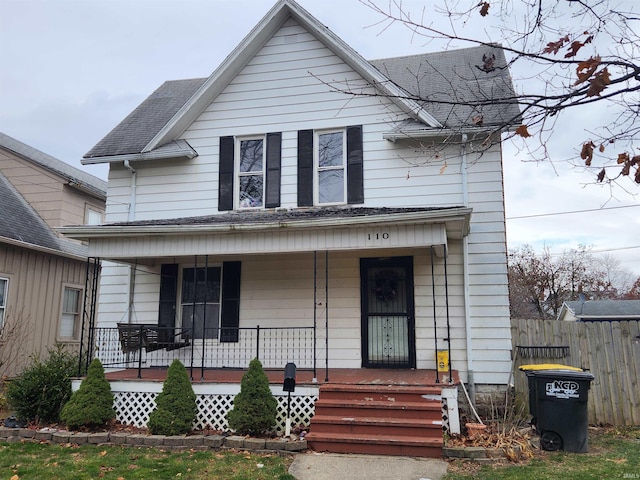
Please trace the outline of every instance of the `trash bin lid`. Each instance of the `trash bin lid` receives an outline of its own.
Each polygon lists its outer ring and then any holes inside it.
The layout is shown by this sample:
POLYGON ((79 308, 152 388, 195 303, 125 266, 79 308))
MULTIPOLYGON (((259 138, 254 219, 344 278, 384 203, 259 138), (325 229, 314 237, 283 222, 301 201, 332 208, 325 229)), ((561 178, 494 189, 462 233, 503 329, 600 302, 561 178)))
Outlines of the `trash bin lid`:
POLYGON ((590 381, 594 380, 594 376, 591 372, 580 370, 579 371, 573 370, 561 370, 554 369, 550 370, 538 370, 524 371, 528 378, 551 379, 561 379, 581 381, 590 381))
POLYGON ((531 364, 529 365, 523 365, 518 368, 522 371, 529 371, 552 370, 565 370, 582 372, 584 370, 581 368, 564 365, 558 364, 531 364))

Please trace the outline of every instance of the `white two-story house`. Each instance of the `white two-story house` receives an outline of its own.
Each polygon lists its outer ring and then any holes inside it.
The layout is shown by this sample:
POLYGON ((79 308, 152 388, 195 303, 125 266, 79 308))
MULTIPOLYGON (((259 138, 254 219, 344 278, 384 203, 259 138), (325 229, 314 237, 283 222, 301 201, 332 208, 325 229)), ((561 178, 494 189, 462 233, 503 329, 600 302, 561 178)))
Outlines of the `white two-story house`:
POLYGON ((510 334, 502 163, 499 127, 519 121, 512 86, 502 50, 494 45, 368 62, 293 0, 280 0, 209 78, 165 82, 85 155, 83 164, 109 163, 106 222, 99 226, 65 227, 66 235, 89 242, 90 255, 103 261, 97 312, 95 352, 107 366, 138 368, 167 365, 175 357, 201 372, 228 367, 243 368, 257 355, 267 369, 282 369, 290 361, 322 383, 344 369, 367 371, 423 372, 439 382, 463 381, 477 387, 506 385, 510 370, 510 334), (473 107, 475 99, 496 98, 495 106, 473 107), (494 68, 484 68, 483 59, 491 57, 494 68))

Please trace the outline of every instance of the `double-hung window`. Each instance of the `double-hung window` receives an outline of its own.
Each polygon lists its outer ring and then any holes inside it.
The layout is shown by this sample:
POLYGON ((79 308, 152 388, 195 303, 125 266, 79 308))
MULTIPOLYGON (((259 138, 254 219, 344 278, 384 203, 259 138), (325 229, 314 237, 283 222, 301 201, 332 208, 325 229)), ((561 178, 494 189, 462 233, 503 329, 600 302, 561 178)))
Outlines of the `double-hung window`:
POLYGON ((364 204, 363 126, 348 126, 342 129, 324 130, 317 131, 311 130, 298 130, 297 149, 297 203, 299 207, 364 204))
POLYGON ((173 264, 163 264, 161 268, 158 325, 164 329, 181 328, 193 338, 206 338, 217 339, 222 342, 237 342, 239 336, 240 292, 241 262, 223 262, 221 266, 203 267, 173 264))
POLYGON ((203 338, 214 339, 218 338, 220 320, 221 298, 221 267, 187 267, 182 269, 181 297, 181 313, 182 327, 186 329, 193 329, 192 338, 203 338))
POLYGON ((317 139, 315 143, 317 150, 315 153, 317 168, 315 182, 316 186, 315 190, 317 197, 315 203, 318 205, 346 203, 345 193, 346 189, 345 154, 346 148, 344 130, 330 132, 321 132, 317 133, 317 139))
POLYGON ((7 303, 8 287, 8 278, 0 278, 0 333, 4 325, 4 322, 6 314, 7 303))
POLYGON ((63 293, 62 309, 58 335, 60 338, 69 339, 77 339, 80 319, 80 309, 81 289, 70 287, 65 287, 63 293))
POLYGON ((242 209, 247 208, 260 208, 264 206, 265 166, 265 157, 264 138, 243 139, 239 139, 238 157, 238 180, 237 184, 238 188, 238 207, 242 209))

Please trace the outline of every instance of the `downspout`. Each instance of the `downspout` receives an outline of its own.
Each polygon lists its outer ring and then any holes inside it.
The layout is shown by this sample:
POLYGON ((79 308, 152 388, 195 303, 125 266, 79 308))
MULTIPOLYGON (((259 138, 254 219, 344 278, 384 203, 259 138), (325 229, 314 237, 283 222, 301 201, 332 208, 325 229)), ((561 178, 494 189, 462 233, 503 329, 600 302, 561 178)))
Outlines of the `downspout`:
POLYGON ((130 164, 129 160, 125 160, 123 163, 125 167, 131 172, 130 200, 128 211, 128 221, 132 221, 135 219, 136 201, 136 171, 130 164))
MULTIPOLYGON (((123 164, 131 173, 130 198, 127 221, 132 221, 135 219, 136 201, 136 186, 137 182, 136 171, 130 164, 129 160, 124 160, 123 164)), ((129 267, 128 310, 128 322, 129 324, 133 323, 133 306, 135 285, 136 265, 129 267)))
MULTIPOLYGON (((470 320, 471 315, 470 310, 469 269, 468 235, 463 236, 463 274, 464 296, 465 324, 467 364, 467 381, 470 400, 474 408, 476 401, 476 393, 474 375, 472 335, 470 320)), ((461 158, 463 198, 463 205, 467 208, 469 204, 467 164, 467 148, 468 138, 467 134, 462 134, 461 158)))

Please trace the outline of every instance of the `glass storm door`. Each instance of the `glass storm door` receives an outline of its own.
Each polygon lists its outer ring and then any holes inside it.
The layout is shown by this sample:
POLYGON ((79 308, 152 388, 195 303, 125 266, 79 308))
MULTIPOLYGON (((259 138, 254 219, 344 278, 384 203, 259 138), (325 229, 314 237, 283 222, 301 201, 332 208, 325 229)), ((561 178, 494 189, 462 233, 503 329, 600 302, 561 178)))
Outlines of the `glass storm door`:
POLYGON ((367 368, 415 368, 415 331, 413 273, 413 257, 394 257, 381 259, 361 259, 361 282, 362 350, 363 366, 367 368))

